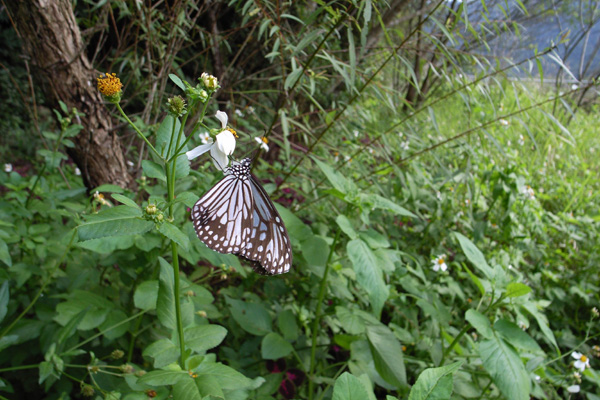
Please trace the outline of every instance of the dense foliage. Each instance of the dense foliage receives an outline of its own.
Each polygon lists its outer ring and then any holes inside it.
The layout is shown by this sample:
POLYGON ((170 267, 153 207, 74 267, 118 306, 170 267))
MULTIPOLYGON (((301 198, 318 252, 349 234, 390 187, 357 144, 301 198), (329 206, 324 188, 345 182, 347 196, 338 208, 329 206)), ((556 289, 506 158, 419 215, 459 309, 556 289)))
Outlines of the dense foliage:
MULTIPOLYGON (((97 62, 117 73, 125 84, 121 99, 110 97, 106 105, 118 119, 138 188, 126 189, 108 184, 88 191, 65 151, 80 132, 83 115, 64 104, 52 113, 42 112, 39 138, 34 138, 34 128, 22 128, 32 139, 3 141, 4 172, 0 171, 0 389, 6 398, 215 399, 523 399, 600 398, 599 347, 600 182, 598 178, 597 108, 593 80, 549 88, 528 79, 509 79, 503 74, 529 65, 544 80, 542 56, 549 54, 561 61, 554 45, 530 54, 529 60, 506 66, 469 51, 486 45, 496 35, 518 29, 495 17, 472 21, 465 2, 436 2, 420 13, 416 4, 403 10, 407 19, 388 21, 384 4, 370 1, 307 5, 233 1, 215 11, 185 1, 173 8, 121 2, 77 5, 80 27, 101 26, 102 17, 115 22, 88 41, 105 44, 97 62), (197 239, 189 213, 195 202, 223 176, 206 154, 191 161, 183 154, 222 129, 213 116, 218 109, 229 112, 229 125, 239 136, 233 159, 255 154, 264 136, 268 138, 253 171, 276 202, 290 234, 295 257, 292 272, 279 276, 258 276, 242 259, 213 252, 197 239), (199 75, 221 68, 207 55, 193 62, 193 51, 208 43, 230 63, 219 89, 199 75), (220 12, 221 36, 193 24, 220 12), (113 28, 125 33, 113 54, 105 43, 113 28), (175 94, 186 98, 185 111, 171 100, 175 94)), ((501 14, 502 4, 478 7, 483 16, 515 16, 510 9, 501 14)), ((1 125, 24 127, 24 115, 14 116, 1 125)), ((16 67, 15 80, 23 83, 27 75, 16 67)), ((518 1, 515 10, 526 13, 518 1)))

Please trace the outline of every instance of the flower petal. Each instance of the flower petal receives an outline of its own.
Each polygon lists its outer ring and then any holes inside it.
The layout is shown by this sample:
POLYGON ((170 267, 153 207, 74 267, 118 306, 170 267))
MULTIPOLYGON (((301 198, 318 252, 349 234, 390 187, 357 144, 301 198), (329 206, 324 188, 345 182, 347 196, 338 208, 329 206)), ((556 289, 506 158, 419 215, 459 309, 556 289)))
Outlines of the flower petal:
POLYGON ((575 351, 572 352, 572 357, 578 360, 581 358, 582 355, 583 354, 575 351))
POLYGON ((189 161, 195 158, 208 151, 213 145, 213 143, 208 143, 199 146, 185 153, 189 161))
POLYGON ((221 126, 223 130, 226 129, 228 120, 228 117, 226 113, 221 111, 217 111, 215 115, 216 118, 221 122, 221 126))
POLYGON ((567 388, 567 391, 570 393, 579 393, 580 389, 580 386, 578 385, 572 385, 567 388))
POLYGON ((223 171, 227 168, 229 163, 228 156, 217 148, 217 146, 213 146, 210 151, 215 167, 220 170, 223 171))
POLYGON ((224 130, 216 136, 216 148, 227 156, 231 155, 235 149, 236 141, 234 135, 228 130, 224 130))

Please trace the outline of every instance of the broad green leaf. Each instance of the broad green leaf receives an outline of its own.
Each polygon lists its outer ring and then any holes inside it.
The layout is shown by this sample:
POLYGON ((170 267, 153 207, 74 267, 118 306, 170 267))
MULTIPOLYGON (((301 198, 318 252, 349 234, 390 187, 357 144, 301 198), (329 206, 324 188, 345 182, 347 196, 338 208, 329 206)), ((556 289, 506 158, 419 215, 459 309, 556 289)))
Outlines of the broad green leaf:
POLYGON ((179 245, 184 249, 187 249, 189 246, 189 238, 178 228, 174 225, 170 223, 165 221, 160 225, 159 230, 161 233, 171 240, 175 242, 179 245))
POLYGON ((233 318, 245 331, 258 336, 262 336, 272 331, 272 318, 266 309, 262 304, 246 302, 233 299, 227 297, 226 300, 230 307, 233 318))
POLYGON ((141 283, 136 290, 134 294, 134 303, 136 307, 145 310, 152 310, 156 308, 158 294, 159 284, 157 280, 152 280, 141 283))
POLYGON ((12 267, 12 261, 10 253, 7 245, 5 241, 1 239, 0 240, 0 261, 4 262, 8 267, 12 267))
POLYGON ((490 375, 493 381, 505 398, 513 400, 528 400, 531 388, 531 384, 528 371, 525 368, 518 354, 513 347, 496 335, 493 335, 491 339, 484 340, 479 343, 477 347, 484 367, 490 375))
POLYGON ((103 336, 109 340, 113 340, 118 338, 126 334, 129 328, 129 321, 127 321, 127 316, 121 309, 115 308, 110 310, 103 323, 98 328, 102 333, 103 331, 103 336))
POLYGON ((429 368, 425 370, 420 374, 409 395, 409 400, 450 400, 453 389, 452 373, 459 369, 464 362, 461 361, 438 368, 429 368))
POLYGON ((166 327, 172 329, 176 328, 175 308, 174 287, 174 278, 173 267, 165 260, 161 257, 159 257, 160 268, 159 285, 157 303, 157 315, 160 322, 166 327))
POLYGON ((166 183, 166 176, 163 167, 157 163, 153 161, 149 160, 142 160, 142 169, 144 173, 147 177, 152 178, 158 179, 166 183))
POLYGON ((348 218, 345 215, 341 214, 336 217, 336 222, 343 232, 352 239, 357 239, 358 235, 354 229, 353 230, 352 224, 348 218))
POLYGON ((506 296, 509 297, 519 297, 527 294, 531 292, 532 290, 530 287, 522 283, 517 282, 513 282, 509 284, 508 285, 506 289, 506 296))
POLYGON ((112 193, 112 198, 121 203, 130 207, 140 209, 139 205, 134 201, 131 199, 125 196, 120 194, 114 193, 113 195, 112 193))
POLYGON ((251 388, 254 386, 254 382, 232 368, 220 363, 202 363, 195 371, 200 377, 207 376, 214 378, 222 389, 229 390, 251 388))
POLYGON ((458 240, 466 256, 473 265, 477 268, 490 280, 493 276, 492 269, 488 264, 484 256, 474 243, 463 235, 457 232, 453 233, 458 240))
POLYGON ((88 216, 87 221, 77 227, 80 240, 87 240, 101 238, 111 236, 117 236, 141 234, 146 232, 154 227, 154 222, 141 219, 141 210, 123 205, 104 210, 97 214, 88 216))
POLYGON ((325 267, 327 260, 329 252, 329 246, 325 240, 322 237, 312 234, 307 237, 303 239, 301 243, 302 251, 304 257, 309 265, 316 266, 325 267))
POLYGON ((168 365, 174 362, 179 358, 180 352, 178 347, 169 339, 163 338, 149 345, 143 352, 143 356, 152 358, 154 361, 153 366, 158 369, 168 365))
POLYGON ((162 386, 173 385, 180 381, 190 377, 188 372, 182 371, 160 370, 152 371, 147 373, 140 377, 137 381, 138 383, 143 384, 154 386, 162 386))
POLYGON ((102 185, 97 187, 90 192, 94 192, 98 191, 100 193, 104 192, 109 193, 123 193, 124 189, 119 186, 111 184, 104 184, 102 185))
POLYGON ((352 335, 356 335, 361 334, 365 331, 365 324, 360 316, 348 309, 344 307, 340 306, 336 306, 336 315, 345 331, 352 335))
POLYGON ((210 397, 205 397, 205 399, 212 399, 216 398, 223 399, 225 398, 223 392, 219 383, 213 376, 209 375, 201 375, 194 379, 201 395, 204 396, 212 396, 210 397))
POLYGON ((170 74, 168 75, 172 82, 182 90, 185 91, 186 89, 185 85, 184 84, 180 78, 176 75, 174 74, 170 74))
POLYGON ((190 348, 196 352, 201 353, 218 346, 223 341, 227 334, 227 329, 218 325, 202 325, 198 326, 195 326, 188 328, 184 331, 185 342, 186 346, 190 348))
POLYGON ((374 325, 366 324, 366 334, 375 365, 377 371, 385 381, 397 387, 402 387, 407 385, 405 366, 403 360, 402 348, 399 342, 391 330, 386 326, 382 324, 374 325))
POLYGON ((4 282, 0 288, 0 322, 4 319, 7 313, 9 298, 10 298, 8 280, 4 281, 4 282))
POLYGON ((380 315, 384 304, 389 295, 389 290, 383 279, 383 274, 378 265, 377 259, 367 244, 359 239, 348 241, 347 248, 347 253, 353 265, 358 283, 363 287, 368 294, 371 302, 371 306, 376 316, 380 315))
POLYGON ((299 335, 299 330, 295 314, 290 310, 283 310, 277 314, 277 321, 279 330, 281 331, 285 339, 293 341, 297 339, 299 335))
POLYGON ((7 335, 0 338, 0 352, 5 349, 17 343, 19 339, 18 335, 13 334, 11 335, 7 335))
POLYGON ((61 303, 56 306, 56 315, 53 319, 65 327, 70 324, 74 317, 82 313, 82 319, 78 322, 77 327, 80 330, 87 330, 96 328, 102 324, 111 310, 114 308, 114 304, 105 298, 94 293, 81 290, 75 290, 66 301, 61 303))
POLYGON ((461 265, 467 272, 469 276, 473 282, 477 287, 482 295, 485 295, 485 289, 483 285, 477 276, 473 274, 467 266, 462 263, 461 264, 461 265))
POLYGON ((285 357, 290 354, 293 350, 291 344, 278 334, 274 332, 271 332, 264 336, 261 345, 261 354, 263 359, 274 360, 285 357))
POLYGON ((54 375, 54 368, 52 363, 47 361, 44 361, 39 364, 39 375, 38 384, 42 384, 49 376, 54 375))
POLYGON ((362 383, 358 378, 347 372, 344 372, 336 381, 334 387, 332 400, 364 400, 369 397, 368 393, 362 383))
POLYGON ((465 315, 465 319, 477 330, 479 334, 488 339, 493 337, 493 333, 491 325, 489 319, 479 312, 473 309, 469 309, 465 315))
POLYGON ((532 353, 543 354, 543 351, 535 340, 515 324, 502 318, 494 323, 494 329, 508 342, 515 347, 532 353))
POLYGON ((554 345, 557 350, 558 346, 556 340, 552 331, 548 325, 548 320, 546 316, 539 311, 536 304, 531 302, 524 304, 523 306, 536 320, 542 332, 546 337, 550 343, 554 345))
POLYGON ((204 399, 200 392, 199 387, 193 378, 188 376, 188 378, 183 379, 177 382, 173 387, 173 399, 198 400, 204 399))

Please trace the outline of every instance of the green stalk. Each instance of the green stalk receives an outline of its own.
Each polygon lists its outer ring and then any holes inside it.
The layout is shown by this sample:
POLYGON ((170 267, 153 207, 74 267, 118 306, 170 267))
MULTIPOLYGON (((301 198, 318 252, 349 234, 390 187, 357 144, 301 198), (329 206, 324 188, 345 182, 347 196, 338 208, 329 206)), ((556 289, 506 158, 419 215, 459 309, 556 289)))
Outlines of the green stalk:
POLYGON ((163 158, 158 152, 155 148, 148 140, 144 134, 138 129, 125 113, 121 107, 120 104, 116 103, 115 105, 123 117, 138 134, 146 143, 150 149, 154 152, 155 155, 161 159, 163 159, 163 158))
MULTIPOLYGON (((180 347, 180 365, 182 369, 185 369, 185 346, 181 313, 180 302, 180 287, 178 253, 178 245, 173 241, 171 241, 172 260, 174 273, 174 287, 175 309, 178 334, 180 347)), ((173 165, 171 170, 169 170, 170 165, 168 162, 165 166, 165 171, 167 179, 168 198, 168 202, 171 203, 169 207, 169 218, 173 218, 173 206, 172 202, 174 199, 174 187, 175 173, 176 159, 172 161, 173 165)))
POLYGON ((311 357, 309 375, 309 400, 312 400, 313 396, 314 379, 315 361, 317 342, 318 335, 317 334, 320 321, 320 317, 321 309, 325 294, 328 274, 330 267, 331 259, 336 245, 340 236, 341 231, 339 228, 331 246, 322 280, 321 281, 317 300, 317 304, 311 335, 312 333, 311 357))

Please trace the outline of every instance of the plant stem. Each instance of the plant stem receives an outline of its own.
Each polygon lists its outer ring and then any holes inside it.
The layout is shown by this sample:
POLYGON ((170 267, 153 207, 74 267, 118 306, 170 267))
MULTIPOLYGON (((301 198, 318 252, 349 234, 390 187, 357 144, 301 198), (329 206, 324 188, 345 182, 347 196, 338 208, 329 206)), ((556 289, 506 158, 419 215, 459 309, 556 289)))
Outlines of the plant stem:
POLYGON ((123 117, 138 134, 146 143, 149 147, 154 153, 155 155, 161 159, 163 159, 163 158, 158 152, 155 148, 148 140, 144 134, 137 128, 125 113, 121 107, 119 103, 115 104, 117 108, 123 117))
POLYGON ((311 334, 312 336, 311 357, 309 375, 309 400, 312 400, 313 396, 314 376, 313 376, 315 368, 315 361, 317 342, 318 335, 317 335, 320 319, 321 306, 324 299, 327 283, 327 278, 330 267, 330 264, 332 256, 341 233, 341 229, 338 229, 334 240, 331 246, 324 272, 320 285, 312 330, 311 334))

